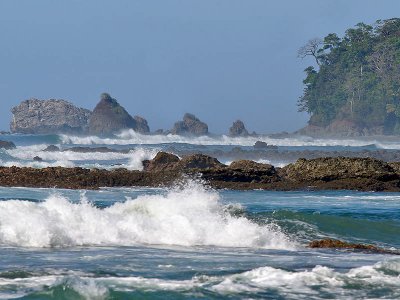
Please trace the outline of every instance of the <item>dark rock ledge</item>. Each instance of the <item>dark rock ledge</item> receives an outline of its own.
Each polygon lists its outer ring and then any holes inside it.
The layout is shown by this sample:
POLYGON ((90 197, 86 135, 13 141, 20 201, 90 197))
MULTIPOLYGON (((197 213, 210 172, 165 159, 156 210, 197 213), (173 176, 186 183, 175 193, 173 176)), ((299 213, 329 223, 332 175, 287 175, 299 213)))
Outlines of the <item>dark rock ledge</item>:
POLYGON ((171 185, 178 180, 186 178, 199 178, 212 187, 243 190, 250 189, 281 190, 315 190, 340 189, 370 191, 393 191, 400 192, 400 163, 389 163, 371 158, 355 158, 337 157, 333 158, 301 159, 283 168, 276 168, 272 165, 246 160, 235 161, 229 166, 224 165, 214 158, 203 154, 197 154, 186 156, 181 159, 171 153, 159 152, 153 160, 143 161, 144 171, 130 171, 122 168, 112 170, 54 167, 40 169, 12 167, 0 167, 0 186, 47 187, 53 187, 75 189, 96 189, 100 187, 147 186, 155 187, 171 185))

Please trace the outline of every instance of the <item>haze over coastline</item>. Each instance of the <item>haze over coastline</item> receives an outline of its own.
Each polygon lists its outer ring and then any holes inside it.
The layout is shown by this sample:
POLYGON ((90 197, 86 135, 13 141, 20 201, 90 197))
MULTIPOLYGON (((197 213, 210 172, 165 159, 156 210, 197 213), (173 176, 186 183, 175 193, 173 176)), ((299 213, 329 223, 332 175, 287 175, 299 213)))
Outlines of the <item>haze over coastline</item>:
POLYGON ((63 3, 42 1, 1 1, 0 6, 0 30, 2 37, 0 83, 2 109, 0 113, 0 129, 9 130, 10 108, 27 98, 63 98, 83 107, 92 109, 97 102, 100 92, 108 91, 132 114, 140 114, 147 118, 153 130, 160 128, 168 128, 187 111, 194 113, 207 123, 214 133, 224 133, 236 118, 242 119, 250 131, 264 132, 293 131, 305 125, 308 115, 297 112, 296 102, 302 91, 303 70, 311 61, 296 58, 297 51, 309 38, 322 37, 331 32, 342 33, 359 22, 372 23, 376 20, 391 18, 400 8, 399 1, 385 1, 385 5, 377 5, 375 1, 282 1, 275 3, 268 1, 167 1, 119 1, 115 3, 100 1, 70 1, 63 3))

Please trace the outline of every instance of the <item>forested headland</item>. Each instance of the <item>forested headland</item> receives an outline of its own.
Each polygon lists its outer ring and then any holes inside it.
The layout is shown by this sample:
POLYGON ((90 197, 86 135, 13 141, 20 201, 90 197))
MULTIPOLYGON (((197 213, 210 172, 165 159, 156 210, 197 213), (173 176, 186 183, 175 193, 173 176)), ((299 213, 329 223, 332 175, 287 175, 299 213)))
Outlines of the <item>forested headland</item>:
POLYGON ((309 121, 309 125, 299 132, 309 134, 336 134, 352 136, 363 135, 400 135, 400 18, 380 20, 371 25, 360 23, 353 28, 348 29, 342 38, 333 32, 322 39, 317 38, 309 40, 298 52, 298 56, 302 58, 310 57, 314 64, 305 69, 306 77, 303 82, 305 86, 304 91, 298 102, 299 110, 308 112, 311 116, 309 121))

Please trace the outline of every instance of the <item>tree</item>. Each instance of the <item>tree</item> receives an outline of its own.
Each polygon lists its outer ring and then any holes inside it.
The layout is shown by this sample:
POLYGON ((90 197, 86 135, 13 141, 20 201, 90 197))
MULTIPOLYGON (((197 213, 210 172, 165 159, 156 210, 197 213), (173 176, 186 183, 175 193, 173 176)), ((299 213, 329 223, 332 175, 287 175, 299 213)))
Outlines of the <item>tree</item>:
POLYGON ((320 47, 323 43, 323 41, 319 38, 316 38, 309 40, 307 43, 298 50, 298 57, 302 58, 303 59, 307 56, 313 56, 318 66, 320 66, 319 57, 318 53, 320 49, 320 47))

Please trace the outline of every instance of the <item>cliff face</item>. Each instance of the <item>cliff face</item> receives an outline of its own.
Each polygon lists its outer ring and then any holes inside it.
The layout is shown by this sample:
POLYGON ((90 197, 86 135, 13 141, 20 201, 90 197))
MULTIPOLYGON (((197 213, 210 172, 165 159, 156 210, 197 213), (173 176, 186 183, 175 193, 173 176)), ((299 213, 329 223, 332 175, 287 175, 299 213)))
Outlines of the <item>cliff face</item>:
POLYGON ((84 132, 87 126, 91 111, 86 109, 76 107, 71 103, 64 100, 47 100, 29 99, 31 100, 26 100, 11 110, 13 116, 10 125, 11 132, 16 133, 39 134, 66 133, 80 133, 84 132))
POLYGON ((137 130, 137 121, 114 99, 108 94, 105 93, 101 95, 101 99, 95 108, 89 120, 88 133, 95 135, 110 135, 118 132, 125 129, 130 129, 137 130))

